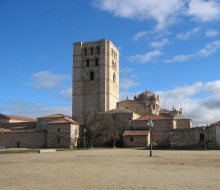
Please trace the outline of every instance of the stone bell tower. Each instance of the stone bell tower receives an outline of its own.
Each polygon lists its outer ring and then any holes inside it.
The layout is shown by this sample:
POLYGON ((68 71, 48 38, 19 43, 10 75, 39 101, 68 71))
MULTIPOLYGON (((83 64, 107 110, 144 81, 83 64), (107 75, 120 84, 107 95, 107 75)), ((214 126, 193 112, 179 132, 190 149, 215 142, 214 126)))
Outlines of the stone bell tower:
POLYGON ((116 108, 116 104, 119 100, 119 50, 115 47, 111 41, 103 39, 99 41, 85 42, 78 42, 74 43, 73 58, 73 92, 72 94, 73 98, 72 111, 73 117, 78 123, 82 125, 88 123, 96 113, 116 108))

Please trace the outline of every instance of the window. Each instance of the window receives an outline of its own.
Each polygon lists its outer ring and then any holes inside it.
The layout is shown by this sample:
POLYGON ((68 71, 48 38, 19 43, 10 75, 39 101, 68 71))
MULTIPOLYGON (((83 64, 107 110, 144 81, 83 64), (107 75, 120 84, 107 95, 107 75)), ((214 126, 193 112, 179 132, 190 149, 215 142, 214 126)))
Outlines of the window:
POLYGON ((95 61, 95 66, 98 66, 98 58, 96 58, 95 61))
POLYGON ((57 143, 60 143, 60 138, 57 138, 57 143))
POLYGON ((87 67, 89 67, 89 59, 86 60, 87 67))
POLYGON ((90 73, 90 80, 94 80, 94 72, 92 70, 90 73))
POLYGON ((134 138, 132 137, 130 137, 130 141, 133 142, 134 140, 134 138))
POLYGON ((204 134, 200 134, 200 141, 204 141, 204 134))
POLYGON ((114 72, 113 77, 113 82, 116 83, 116 74, 114 72))
POLYGON ((60 132, 60 128, 59 129, 58 127, 57 132, 60 132))

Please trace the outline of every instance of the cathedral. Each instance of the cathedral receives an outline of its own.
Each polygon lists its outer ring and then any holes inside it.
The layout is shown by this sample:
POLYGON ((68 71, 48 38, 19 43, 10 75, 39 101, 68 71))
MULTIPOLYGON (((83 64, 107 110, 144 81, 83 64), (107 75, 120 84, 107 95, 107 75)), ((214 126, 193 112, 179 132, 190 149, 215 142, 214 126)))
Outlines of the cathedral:
POLYGON ((36 120, 23 117, 0 114, 0 136, 1 134, 0 148, 64 148, 87 147, 148 147, 151 139, 153 146, 161 148, 164 147, 174 148, 189 147, 196 147, 200 148, 204 146, 211 148, 220 148, 220 125, 218 121, 209 126, 199 127, 192 127, 192 119, 184 117, 182 109, 178 110, 174 108, 170 110, 162 108, 160 102, 160 96, 148 90, 136 95, 131 99, 119 100, 119 81, 120 75, 119 50, 110 40, 102 39, 102 40, 87 42, 75 42, 73 45, 73 70, 72 93, 72 117, 58 113, 39 117, 36 120), (148 121, 151 121, 151 129, 148 125, 148 121))

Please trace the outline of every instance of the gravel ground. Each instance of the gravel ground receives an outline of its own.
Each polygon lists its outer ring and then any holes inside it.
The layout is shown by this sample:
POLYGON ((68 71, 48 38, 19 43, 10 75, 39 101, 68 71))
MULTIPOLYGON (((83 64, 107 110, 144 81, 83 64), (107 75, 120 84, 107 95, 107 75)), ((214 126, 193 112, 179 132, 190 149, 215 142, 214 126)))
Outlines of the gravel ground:
POLYGON ((3 190, 56 189, 100 189, 104 190, 109 189, 149 189, 154 190, 158 189, 165 190, 187 190, 191 189, 196 190, 207 190, 211 189, 220 190, 220 151, 170 151, 166 150, 162 151, 158 150, 153 150, 153 157, 149 157, 149 150, 123 149, 92 149, 90 150, 61 151, 53 153, 24 153, 0 154, 0 189, 3 190))

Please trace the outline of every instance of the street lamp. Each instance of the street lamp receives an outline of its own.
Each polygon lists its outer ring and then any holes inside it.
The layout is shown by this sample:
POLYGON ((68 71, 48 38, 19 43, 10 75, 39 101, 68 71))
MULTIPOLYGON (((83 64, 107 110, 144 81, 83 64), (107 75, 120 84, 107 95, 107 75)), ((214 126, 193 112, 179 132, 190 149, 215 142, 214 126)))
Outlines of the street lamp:
POLYGON ((85 127, 83 131, 84 133, 84 150, 85 148, 85 137, 86 129, 85 127))
POLYGON ((206 127, 204 125, 203 129, 204 141, 204 151, 206 151, 206 136, 205 131, 206 127))
POLYGON ((149 118, 147 121, 147 126, 149 130, 150 134, 150 157, 152 157, 152 131, 153 125, 153 121, 149 118))

